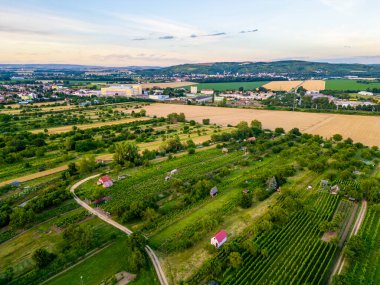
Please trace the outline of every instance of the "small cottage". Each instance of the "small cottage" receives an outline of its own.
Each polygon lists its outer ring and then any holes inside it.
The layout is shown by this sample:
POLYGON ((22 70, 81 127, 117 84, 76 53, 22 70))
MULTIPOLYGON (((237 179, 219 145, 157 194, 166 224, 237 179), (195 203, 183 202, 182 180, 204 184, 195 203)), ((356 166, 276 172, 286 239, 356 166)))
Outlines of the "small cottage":
POLYGON ((340 187, 337 185, 335 185, 331 187, 330 190, 330 194, 335 195, 337 195, 340 190, 340 187))
POLYGON ((113 185, 113 181, 110 176, 107 175, 100 177, 97 183, 99 185, 103 185, 104 188, 109 188, 113 185))
POLYGON ((222 149, 222 153, 228 153, 228 148, 224 147, 222 149))
POLYGON ((226 231, 222 229, 211 238, 211 244, 217 248, 221 247, 227 240, 227 235, 226 231))
POLYGON ((213 197, 217 195, 218 194, 218 190, 216 186, 214 186, 210 191, 210 196, 213 197))
POLYGON ((246 140, 249 142, 255 142, 256 141, 256 137, 251 137, 246 140))

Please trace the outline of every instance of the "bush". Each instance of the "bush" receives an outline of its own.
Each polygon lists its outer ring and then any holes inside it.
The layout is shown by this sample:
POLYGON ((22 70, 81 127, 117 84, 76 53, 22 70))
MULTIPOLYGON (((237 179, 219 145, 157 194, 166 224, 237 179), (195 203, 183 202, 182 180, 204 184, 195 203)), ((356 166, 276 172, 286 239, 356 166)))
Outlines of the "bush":
POLYGON ((48 252, 46 249, 42 248, 41 248, 39 249, 38 249, 34 252, 32 257, 33 259, 36 263, 38 267, 38 268, 42 268, 46 266, 52 262, 56 257, 57 256, 53 253, 48 252))

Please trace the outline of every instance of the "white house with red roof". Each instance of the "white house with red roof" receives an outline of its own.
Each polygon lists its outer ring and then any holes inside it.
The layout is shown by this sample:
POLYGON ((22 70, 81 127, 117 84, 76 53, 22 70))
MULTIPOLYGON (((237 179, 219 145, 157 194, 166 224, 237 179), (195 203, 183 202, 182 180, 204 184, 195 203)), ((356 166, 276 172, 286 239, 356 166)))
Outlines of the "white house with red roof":
POLYGON ((221 247, 227 240, 227 235, 226 231, 222 229, 211 238, 211 244, 215 246, 217 248, 221 247))
POLYGON ((112 186, 113 184, 113 182, 110 176, 106 175, 104 176, 102 176, 97 182, 98 185, 103 185, 103 187, 108 188, 112 186))

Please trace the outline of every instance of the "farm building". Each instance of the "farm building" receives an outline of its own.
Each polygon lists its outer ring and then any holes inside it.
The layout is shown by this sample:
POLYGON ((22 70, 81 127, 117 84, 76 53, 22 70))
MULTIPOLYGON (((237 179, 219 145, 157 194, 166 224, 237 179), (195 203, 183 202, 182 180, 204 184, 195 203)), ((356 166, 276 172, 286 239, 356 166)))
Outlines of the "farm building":
POLYGON ((113 182, 110 176, 107 175, 100 177, 97 183, 99 185, 103 185, 103 187, 108 188, 110 188, 113 184, 113 182))
POLYGON ((228 153, 228 148, 224 147, 222 149, 222 153, 228 153))
POLYGON ((335 185, 331 187, 330 190, 330 194, 337 195, 340 190, 340 187, 337 185, 335 185))
POLYGON ((211 244, 215 246, 217 248, 221 247, 227 240, 227 235, 226 231, 222 229, 211 238, 211 244))
POLYGON ((371 96, 375 95, 371 92, 365 91, 361 91, 357 93, 360 95, 367 96, 371 96))
POLYGON ((214 186, 210 191, 210 196, 213 197, 217 195, 218 194, 218 190, 216 186, 214 186))

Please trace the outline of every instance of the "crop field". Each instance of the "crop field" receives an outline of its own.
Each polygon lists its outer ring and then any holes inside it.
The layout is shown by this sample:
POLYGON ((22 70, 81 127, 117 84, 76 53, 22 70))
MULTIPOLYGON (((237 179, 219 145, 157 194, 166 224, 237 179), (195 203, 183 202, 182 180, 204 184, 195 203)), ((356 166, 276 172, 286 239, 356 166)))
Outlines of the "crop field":
POLYGON ((276 91, 291 91, 291 90, 301 86, 305 88, 307 90, 324 90, 325 88, 325 82, 322 80, 308 80, 304 81, 273 81, 262 86, 264 87, 271 90, 276 91))
MULTIPOLYGON (((47 282, 48 285, 73 284, 81 285, 84 284, 88 285, 95 284, 99 284, 103 281, 111 278, 115 273, 128 271, 128 258, 131 253, 126 246, 126 242, 125 238, 118 238, 115 242, 96 253, 79 264, 53 279, 47 282), (102 270, 93 270, 97 268, 102 270)), ((145 281, 149 280, 149 284, 156 285, 160 284, 159 283, 151 266, 143 270, 139 275, 137 280, 127 284, 138 285, 143 285, 145 281)))
POLYGON ((380 88, 380 83, 378 82, 372 82, 368 81, 368 83, 363 83, 356 80, 346 79, 336 79, 332 80, 326 80, 326 89, 329 90, 334 90, 347 91, 345 90, 354 91, 365 91, 368 89, 376 88, 380 88))
POLYGON ((304 132, 315 134, 328 138, 337 133, 341 134, 346 138, 351 137, 354 141, 363 143, 370 146, 375 145, 380 146, 380 138, 379 134, 380 124, 380 117, 376 116, 343 115, 337 114, 307 113, 283 111, 258 110, 197 106, 183 105, 163 104, 154 104, 145 107, 148 115, 166 116, 167 114, 171 113, 174 107, 178 112, 184 112, 187 118, 201 122, 202 119, 209 118, 211 123, 227 126, 228 124, 235 125, 242 121, 249 121, 256 119, 262 122, 264 128, 273 129, 280 127, 289 130, 295 127, 304 132))
POLYGON ((346 282, 345 284, 356 285, 371 285, 380 284, 380 249, 378 245, 380 242, 380 213, 378 207, 370 206, 366 215, 366 217, 359 233, 359 238, 363 240, 365 248, 364 252, 365 258, 362 257, 349 262, 349 266, 345 269, 344 273, 346 282))
MULTIPOLYGON (((142 121, 150 119, 148 118, 127 118, 129 119, 114 120, 116 121, 101 122, 89 124, 78 125, 78 128, 84 130, 92 128, 100 128, 98 127, 117 125, 124 124, 136 121, 142 121)), ((48 129, 49 134, 57 134, 65 132, 71 131, 73 126, 72 125, 70 126, 65 126, 52 128, 48 129)), ((35 134, 44 132, 44 129, 39 129, 35 130, 30 131, 35 134)))
MULTIPOLYGON (((267 257, 263 256, 253 257, 247 252, 242 254, 244 266, 236 272, 224 272, 224 277, 223 284, 274 284, 278 283, 285 284, 323 284, 335 253, 338 248, 334 245, 321 241, 319 231, 319 223, 324 220, 329 220, 332 216, 335 210, 338 200, 336 196, 331 197, 329 194, 323 194, 315 200, 315 213, 299 212, 294 215, 284 228, 278 231, 274 231, 272 235, 265 235, 256 237, 253 242, 260 248, 267 251, 267 257)), ((222 252, 219 257, 219 259, 228 258, 222 252)))
POLYGON ((301 86, 305 88, 307 90, 324 90, 326 82, 323 80, 307 80, 303 82, 301 86))
POLYGON ((231 82, 211 83, 200 83, 196 85, 194 85, 198 87, 198 91, 202 90, 203 89, 211 89, 219 91, 234 90, 238 90, 241 86, 245 90, 253 90, 268 83, 269 82, 263 81, 257 81, 255 82, 231 82))
MULTIPOLYGON (((174 82, 156 83, 142 83, 141 86, 143 88, 149 88, 158 87, 163 89, 168 88, 176 88, 188 86, 194 84, 194 82, 178 81, 179 82, 174 82)), ((126 85, 128 85, 127 83, 126 85)))
POLYGON ((296 88, 302 84, 302 81, 273 81, 264 85, 263 87, 274 91, 291 91, 291 90, 296 88))

